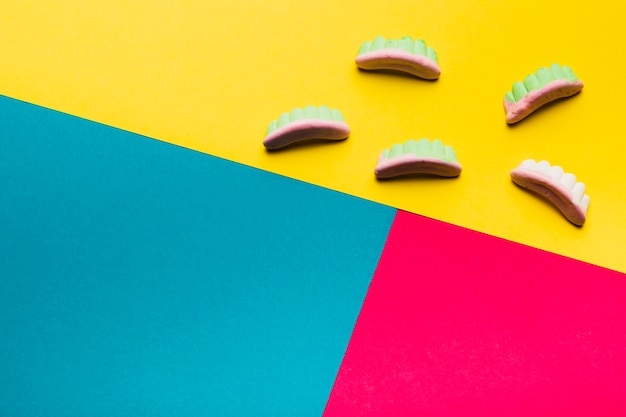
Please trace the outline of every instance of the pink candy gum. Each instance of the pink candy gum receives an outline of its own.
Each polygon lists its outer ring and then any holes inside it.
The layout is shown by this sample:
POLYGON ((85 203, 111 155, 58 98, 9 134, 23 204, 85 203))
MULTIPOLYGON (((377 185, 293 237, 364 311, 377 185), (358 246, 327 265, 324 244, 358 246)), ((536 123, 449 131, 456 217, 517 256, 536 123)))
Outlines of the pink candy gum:
POLYGON ((570 222, 581 227, 586 219, 586 213, 581 206, 573 202, 571 194, 568 190, 561 185, 553 181, 547 176, 540 173, 519 168, 511 170, 511 176, 514 182, 522 187, 535 192, 555 204, 557 207, 570 222))
POLYGON ((582 81, 578 80, 573 82, 568 80, 555 80, 540 89, 531 91, 515 103, 511 103, 505 97, 504 104, 506 115, 506 120, 508 124, 513 124, 523 119, 542 106, 557 99, 571 96, 581 91, 583 87, 582 81))
POLYGON ((409 73, 418 77, 431 80, 437 79, 440 75, 440 69, 437 63, 425 56, 413 54, 401 49, 383 49, 372 52, 362 54, 356 57, 355 61, 358 67, 367 70, 396 70, 409 73))
POLYGON ((388 159, 381 154, 379 158, 378 163, 375 169, 375 174, 377 178, 389 178, 401 175, 410 174, 429 174, 447 177, 457 177, 461 172, 461 164, 454 162, 446 162, 437 158, 429 157, 418 157, 412 154, 407 154, 398 156, 388 159))
POLYGON ((332 140, 340 140, 345 139, 349 136, 350 132, 348 125, 344 122, 316 119, 302 119, 290 123, 278 129, 267 135, 263 142, 264 146, 268 149, 278 149, 293 143, 309 140, 317 139, 332 140))

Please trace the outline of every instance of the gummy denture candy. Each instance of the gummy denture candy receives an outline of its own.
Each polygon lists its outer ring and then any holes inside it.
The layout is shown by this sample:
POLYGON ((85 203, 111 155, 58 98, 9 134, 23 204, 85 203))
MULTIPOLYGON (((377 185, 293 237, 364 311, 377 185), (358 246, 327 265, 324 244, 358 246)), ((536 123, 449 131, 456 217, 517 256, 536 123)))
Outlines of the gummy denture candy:
POLYGON ((390 149, 386 149, 380 154, 377 165, 375 169, 375 174, 377 178, 389 178, 407 174, 428 174, 446 177, 457 177, 461 172, 462 168, 452 147, 444 144, 439 139, 432 141, 423 138, 416 141, 411 139, 401 144, 394 144, 390 149))
POLYGON ((571 96, 581 91, 583 87, 583 83, 579 80, 571 69, 567 66, 560 66, 557 64, 553 64, 548 68, 542 67, 533 74, 528 75, 523 82, 519 81, 513 83, 512 91, 505 93, 504 103, 507 123, 512 124, 517 122, 523 119, 542 106, 555 100, 571 96))
POLYGON ((519 166, 511 171, 512 180, 517 184, 538 194, 547 199, 555 205, 571 223, 581 226, 586 221, 586 215, 590 201, 589 196, 585 193, 585 185, 581 182, 577 182, 576 177, 570 173, 564 173, 563 169, 559 166, 551 166, 549 162, 545 161, 536 162, 535 160, 529 159, 523 161, 519 166))
POLYGON ((355 61, 359 68, 367 70, 395 70, 409 73, 418 77, 431 80, 437 79, 441 72, 439 67, 437 53, 432 47, 428 47, 422 39, 414 40, 410 37, 406 36, 400 39, 388 39, 380 36, 371 41, 365 41, 361 46, 355 61))
POLYGON ((282 113, 278 119, 271 122, 268 126, 263 144, 268 149, 278 149, 296 142, 313 139, 340 140, 347 138, 350 134, 350 130, 343 117, 342 113, 336 109, 331 109, 326 106, 314 107, 316 106, 308 106, 304 108, 296 108, 289 112, 282 113))

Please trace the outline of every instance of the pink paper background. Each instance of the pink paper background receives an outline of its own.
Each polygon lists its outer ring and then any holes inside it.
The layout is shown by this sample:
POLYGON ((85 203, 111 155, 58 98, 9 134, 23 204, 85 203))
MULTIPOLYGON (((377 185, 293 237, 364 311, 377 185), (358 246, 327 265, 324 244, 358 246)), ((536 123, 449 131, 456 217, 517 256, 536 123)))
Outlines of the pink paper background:
POLYGON ((396 218, 327 405, 325 416, 514 416, 625 416, 626 411, 626 281, 623 274, 401 211, 396 218))

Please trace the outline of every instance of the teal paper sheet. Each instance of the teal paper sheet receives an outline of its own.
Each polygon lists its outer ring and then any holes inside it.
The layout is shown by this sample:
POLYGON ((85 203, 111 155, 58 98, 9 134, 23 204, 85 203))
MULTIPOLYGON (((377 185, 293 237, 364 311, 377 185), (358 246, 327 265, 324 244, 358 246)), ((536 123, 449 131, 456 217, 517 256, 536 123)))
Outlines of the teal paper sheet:
MULTIPOLYGON (((396 211, 394 209, 5 97, 0 97, 0 416, 321 416, 396 211)), ((229 140, 211 136, 207 125, 208 140, 229 140)))

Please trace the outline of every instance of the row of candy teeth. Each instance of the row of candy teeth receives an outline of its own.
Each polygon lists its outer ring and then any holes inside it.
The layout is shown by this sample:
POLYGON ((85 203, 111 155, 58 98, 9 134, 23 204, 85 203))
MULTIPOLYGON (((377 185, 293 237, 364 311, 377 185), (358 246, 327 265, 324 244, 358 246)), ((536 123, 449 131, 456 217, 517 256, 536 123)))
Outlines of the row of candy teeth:
POLYGON ((266 134, 269 134, 278 129, 288 124, 299 120, 308 119, 317 119, 341 122, 345 122, 343 115, 338 109, 331 109, 326 106, 322 106, 318 107, 314 106, 307 106, 303 108, 295 108, 289 112, 282 113, 278 119, 271 122, 268 127, 266 134))
POLYGON ((383 156, 388 159, 407 154, 413 154, 419 157, 434 157, 449 162, 458 162, 456 155, 452 147, 448 145, 444 145, 441 141, 437 139, 432 142, 425 138, 423 138, 416 141, 416 140, 411 139, 401 144, 395 144, 389 149, 385 149, 383 152, 383 156))
POLYGON ((378 36, 372 41, 365 41, 361 46, 358 53, 359 55, 384 49, 400 49, 413 54, 417 54, 425 56, 438 63, 438 57, 436 51, 431 47, 427 46, 424 40, 418 39, 414 41, 411 37, 407 36, 400 39, 387 39, 382 36, 378 36))

